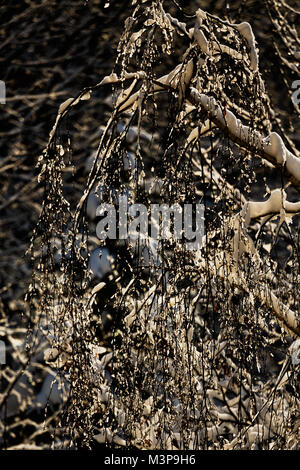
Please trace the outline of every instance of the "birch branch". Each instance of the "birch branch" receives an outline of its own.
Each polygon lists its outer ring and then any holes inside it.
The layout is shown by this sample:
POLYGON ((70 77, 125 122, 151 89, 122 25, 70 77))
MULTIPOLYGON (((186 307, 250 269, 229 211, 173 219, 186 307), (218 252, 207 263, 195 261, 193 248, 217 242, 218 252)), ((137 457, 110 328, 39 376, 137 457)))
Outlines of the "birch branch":
POLYGON ((199 93, 196 88, 191 87, 189 99, 192 103, 201 107, 207 112, 209 117, 214 123, 218 127, 222 130, 227 132, 230 139, 241 147, 248 150, 272 163, 275 167, 280 168, 284 167, 288 177, 295 187, 300 191, 300 160, 291 152, 287 149, 282 139, 277 133, 273 132, 265 138, 257 131, 252 129, 248 126, 244 125, 230 110, 223 111, 222 107, 218 104, 214 97, 199 93))

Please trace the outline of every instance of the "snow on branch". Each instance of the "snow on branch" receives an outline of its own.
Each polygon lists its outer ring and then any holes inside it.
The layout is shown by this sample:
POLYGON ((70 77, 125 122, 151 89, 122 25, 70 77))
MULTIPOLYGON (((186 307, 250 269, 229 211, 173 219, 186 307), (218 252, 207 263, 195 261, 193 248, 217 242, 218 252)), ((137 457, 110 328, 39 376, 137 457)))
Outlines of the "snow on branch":
POLYGON ((189 99, 192 103, 196 104, 205 110, 214 124, 224 131, 228 132, 230 139, 245 149, 249 150, 265 159, 271 163, 276 167, 280 167, 285 166, 286 172, 292 183, 300 190, 300 160, 291 152, 287 149, 282 139, 277 133, 273 132, 265 138, 257 131, 245 125, 229 110, 224 111, 213 96, 209 96, 200 92, 192 86, 189 99))
MULTIPOLYGON (((199 8, 196 13, 197 19, 193 32, 194 39, 201 49, 203 53, 209 56, 220 53, 224 53, 238 60, 243 60, 243 55, 230 47, 219 43, 215 41, 208 41, 202 29, 203 20, 207 20, 208 18, 214 18, 213 16, 208 14, 199 8)), ((250 66, 253 72, 258 72, 258 57, 255 45, 255 38, 251 26, 247 21, 239 24, 233 24, 227 23, 227 25, 237 30, 244 39, 245 39, 250 50, 250 66)))
POLYGON ((279 189, 275 189, 277 190, 272 191, 270 196, 268 200, 262 202, 258 201, 258 202, 251 201, 247 202, 247 214, 246 218, 252 219, 265 216, 271 214, 280 214, 283 208, 287 214, 294 215, 300 212, 300 202, 293 203, 286 200, 286 191, 279 189))
MULTIPOLYGON (((210 272, 226 280, 230 283, 254 297, 262 304, 266 305, 273 313, 281 325, 287 333, 296 338, 300 337, 300 322, 297 314, 282 302, 278 298, 269 286, 265 283, 258 285, 254 292, 249 292, 249 287, 238 265, 244 253, 248 254, 258 270, 263 265, 262 261, 249 235, 243 230, 238 214, 234 220, 235 232, 232 242, 232 256, 229 251, 220 253, 215 256, 214 262, 210 261, 207 265, 205 261, 200 261, 200 266, 208 266, 210 272), (224 267, 224 256, 230 269, 229 274, 224 267)), ((210 234, 210 239, 215 234, 210 234)), ((202 241, 205 243, 205 239, 202 241)))

